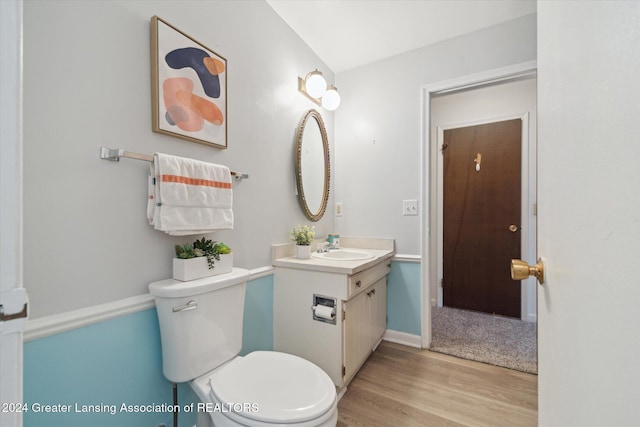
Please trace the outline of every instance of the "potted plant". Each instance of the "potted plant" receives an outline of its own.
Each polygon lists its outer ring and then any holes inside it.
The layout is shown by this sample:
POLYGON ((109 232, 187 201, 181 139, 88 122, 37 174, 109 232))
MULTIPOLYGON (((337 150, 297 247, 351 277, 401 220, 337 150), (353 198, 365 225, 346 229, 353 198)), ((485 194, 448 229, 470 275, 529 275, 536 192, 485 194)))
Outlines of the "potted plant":
POLYGON ((311 254, 310 246, 313 241, 315 234, 315 230, 313 226, 311 227, 299 225, 295 227, 291 233, 291 240, 296 243, 296 253, 298 258, 305 259, 310 258, 310 252, 311 254))
POLYGON ((231 272, 233 268, 233 255, 230 248, 226 244, 208 240, 204 238, 197 240, 192 244, 175 245, 176 258, 173 259, 173 277, 175 280, 186 281, 198 279, 204 277, 231 272))

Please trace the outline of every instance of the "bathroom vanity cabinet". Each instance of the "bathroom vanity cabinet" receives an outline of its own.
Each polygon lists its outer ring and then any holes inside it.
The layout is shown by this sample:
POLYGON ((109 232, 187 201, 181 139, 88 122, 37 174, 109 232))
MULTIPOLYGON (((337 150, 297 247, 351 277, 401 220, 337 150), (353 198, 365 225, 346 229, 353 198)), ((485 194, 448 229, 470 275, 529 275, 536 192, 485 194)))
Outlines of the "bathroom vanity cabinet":
POLYGON ((347 385, 380 341, 386 328, 386 288, 393 252, 393 241, 390 240, 390 249, 362 249, 375 255, 372 259, 357 261, 332 261, 313 259, 301 260, 291 257, 274 259, 274 350, 295 354, 313 362, 325 370, 338 388, 347 385), (320 301, 328 305, 335 304, 335 319, 314 319, 313 306, 320 301))

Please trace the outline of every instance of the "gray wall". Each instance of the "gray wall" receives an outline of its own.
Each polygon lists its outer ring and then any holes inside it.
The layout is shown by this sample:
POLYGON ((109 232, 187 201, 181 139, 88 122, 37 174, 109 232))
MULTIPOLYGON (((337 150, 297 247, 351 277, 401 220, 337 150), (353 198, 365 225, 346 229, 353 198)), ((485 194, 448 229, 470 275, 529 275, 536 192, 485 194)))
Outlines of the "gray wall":
MULTIPOLYGON (((343 216, 336 218, 336 230, 345 234, 354 235, 391 237, 396 239, 397 253, 420 255, 420 216, 402 216, 402 200, 420 198, 422 145, 421 132, 422 118, 421 87, 427 85, 492 69, 534 60, 536 56, 536 15, 529 15, 522 18, 416 50, 336 75, 336 84, 342 96, 342 103, 336 116, 336 202, 343 202, 343 216)), ((428 208, 428 201, 423 201, 423 209, 428 208)))
MULTIPOLYGON (((117 164, 99 159, 100 145, 147 154, 162 152, 223 164, 252 176, 248 180, 234 184, 235 229, 208 235, 232 245, 238 267, 253 268, 270 265, 270 244, 288 241, 289 230, 298 223, 308 223, 297 203, 293 168, 294 134, 300 116, 313 105, 297 92, 297 78, 318 67, 333 82, 333 74, 264 1, 44 1, 24 0, 24 284, 30 295, 31 318, 64 312, 146 293, 148 282, 170 277, 174 244, 192 241, 191 237, 171 237, 155 230, 146 221, 146 183, 148 163, 124 159, 117 164), (151 111, 149 22, 155 14, 228 59, 228 149, 222 150, 151 132, 151 111)), ((315 226, 319 237, 333 231, 333 215, 328 215, 315 226)), ((333 115, 321 110, 326 123, 332 152, 334 135, 333 115)))

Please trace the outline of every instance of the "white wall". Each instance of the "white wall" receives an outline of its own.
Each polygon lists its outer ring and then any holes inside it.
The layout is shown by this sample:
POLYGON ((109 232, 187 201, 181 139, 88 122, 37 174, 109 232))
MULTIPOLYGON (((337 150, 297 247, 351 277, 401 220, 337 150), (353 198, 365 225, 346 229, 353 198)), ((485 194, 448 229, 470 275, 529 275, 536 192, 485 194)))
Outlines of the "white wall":
MULTIPOLYGON (((152 229, 145 220, 147 162, 123 159, 117 164, 99 159, 100 145, 147 154, 162 152, 225 164, 252 177, 234 185, 235 230, 210 234, 211 239, 226 241, 234 250, 237 267, 253 268, 270 265, 270 244, 288 241, 289 230, 298 223, 307 223, 295 195, 294 166, 294 131, 303 112, 314 106, 297 92, 297 78, 318 67, 332 82, 333 74, 264 1, 24 1, 24 280, 30 296, 31 319, 147 293, 148 282, 170 277, 174 244, 190 242, 192 238, 170 237, 152 229), (151 132, 151 111, 149 22, 156 14, 228 59, 228 150, 222 150, 151 132)), ((315 225, 319 236, 333 232, 333 216, 329 215, 315 225)), ((333 115, 321 109, 327 128, 332 152, 334 135, 333 115)))
MULTIPOLYGON (((402 216, 402 200, 407 199, 419 199, 421 184, 422 123, 421 86, 532 60, 536 58, 536 19, 534 14, 522 18, 380 61, 376 63, 338 74, 335 79, 343 101, 336 116, 336 202, 342 202, 344 216, 336 218, 336 229, 343 234, 396 238, 397 252, 405 254, 420 254, 420 216, 402 216)), ((428 201, 422 201, 422 210, 428 209, 428 201)))
MULTIPOLYGON (((536 258, 536 222, 533 213, 536 192, 536 145, 537 131, 536 80, 534 75, 527 78, 511 81, 434 97, 431 100, 431 141, 438 141, 432 148, 431 159, 436 159, 439 166, 436 173, 431 175, 438 184, 438 212, 431 223, 436 224, 435 218, 442 218, 442 157, 438 148, 442 144, 438 139, 437 127, 450 128, 477 122, 493 121, 526 116, 526 122, 528 139, 523 141, 522 188, 522 220, 521 225, 522 249, 520 258, 534 265, 536 258)), ((536 282, 532 278, 523 283, 523 292, 522 319, 536 321, 536 282)), ((433 301, 437 296, 436 285, 440 280, 432 280, 430 294, 433 301)), ((438 242, 442 242, 442 224, 441 220, 433 228, 437 229, 438 242)), ((436 278, 442 278, 442 265, 439 264, 436 278)), ((439 243, 438 259, 442 261, 442 245, 439 243)), ((514 287, 519 284, 514 282, 514 287)))
POLYGON ((545 258, 546 283, 538 288, 539 425, 553 427, 640 426, 640 368, 640 325, 638 321, 640 294, 638 267, 640 232, 640 184, 638 121, 640 113, 640 1, 547 2, 542 0, 538 4, 539 30, 538 34, 539 194, 538 225, 540 255, 545 258))

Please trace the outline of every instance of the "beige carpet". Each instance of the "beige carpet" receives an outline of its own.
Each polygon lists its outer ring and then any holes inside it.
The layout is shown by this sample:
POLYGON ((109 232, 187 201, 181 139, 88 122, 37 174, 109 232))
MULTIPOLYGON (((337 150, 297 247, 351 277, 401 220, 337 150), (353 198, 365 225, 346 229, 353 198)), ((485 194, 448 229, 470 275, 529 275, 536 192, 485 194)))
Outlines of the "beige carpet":
POLYGON ((445 307, 441 308, 432 307, 432 341, 430 350, 437 352, 508 368, 537 375, 537 324, 506 317, 445 307))

